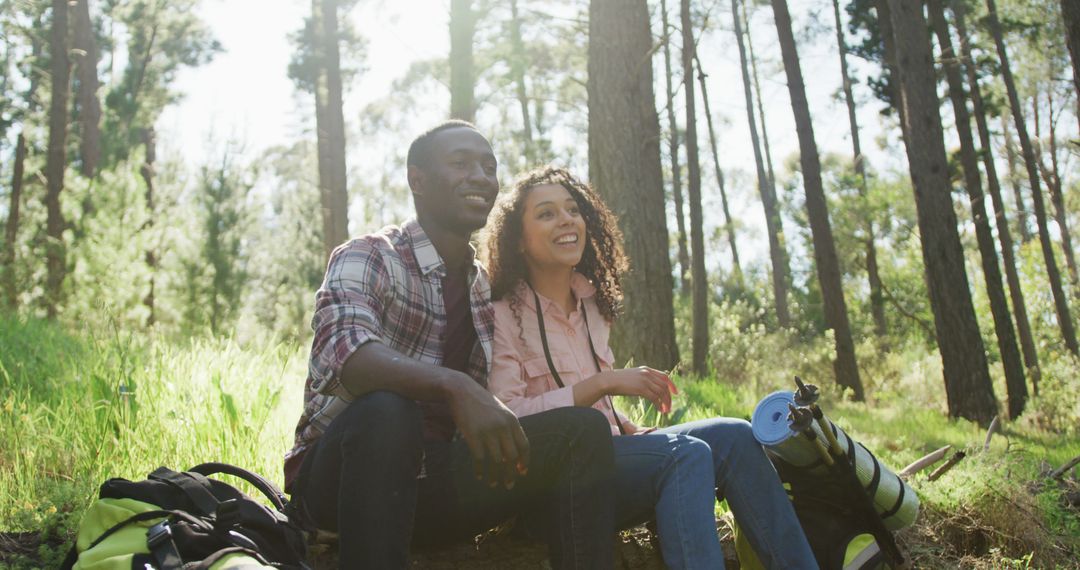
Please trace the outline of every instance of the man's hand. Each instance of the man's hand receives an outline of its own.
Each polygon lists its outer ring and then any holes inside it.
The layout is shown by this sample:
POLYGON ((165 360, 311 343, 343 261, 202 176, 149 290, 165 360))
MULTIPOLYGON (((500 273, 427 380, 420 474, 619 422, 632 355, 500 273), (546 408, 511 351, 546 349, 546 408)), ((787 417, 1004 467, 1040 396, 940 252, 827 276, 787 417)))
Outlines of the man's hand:
POLYGON ((515 415, 505 405, 472 379, 462 374, 464 379, 450 385, 448 401, 455 424, 463 436, 473 456, 476 477, 494 487, 501 482, 507 489, 512 488, 516 477, 527 473, 529 462, 529 443, 515 415))
POLYGON ((604 379, 605 393, 615 395, 644 397, 653 402, 661 413, 668 413, 671 409, 672 395, 677 394, 678 390, 667 374, 648 367, 639 367, 608 371, 601 373, 608 377, 604 379))

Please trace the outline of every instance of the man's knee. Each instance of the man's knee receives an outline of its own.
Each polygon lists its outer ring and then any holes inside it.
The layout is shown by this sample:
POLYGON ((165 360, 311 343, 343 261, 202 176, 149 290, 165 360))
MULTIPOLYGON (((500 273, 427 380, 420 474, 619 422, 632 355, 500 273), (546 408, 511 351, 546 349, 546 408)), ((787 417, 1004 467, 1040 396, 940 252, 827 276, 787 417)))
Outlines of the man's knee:
POLYGON ((564 427, 572 432, 576 438, 610 445, 611 429, 607 419, 602 412, 590 407, 573 406, 560 408, 551 411, 555 423, 564 427))
POLYGON ((359 436, 364 440, 382 442, 387 446, 399 446, 410 447, 421 446, 423 439, 423 414, 418 404, 414 401, 390 391, 376 391, 357 397, 335 421, 346 422, 345 429, 352 436, 359 436))

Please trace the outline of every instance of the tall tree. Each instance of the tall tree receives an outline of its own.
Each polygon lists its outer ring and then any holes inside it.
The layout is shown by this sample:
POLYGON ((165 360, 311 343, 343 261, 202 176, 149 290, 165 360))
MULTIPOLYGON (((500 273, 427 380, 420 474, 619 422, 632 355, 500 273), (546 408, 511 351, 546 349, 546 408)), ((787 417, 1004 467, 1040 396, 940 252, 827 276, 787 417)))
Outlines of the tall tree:
POLYGON ((334 248, 348 239, 348 200, 345 152, 346 148, 339 35, 338 30, 338 0, 312 0, 313 20, 315 28, 316 61, 318 65, 315 88, 319 181, 322 209, 324 246, 328 258, 334 248))
POLYGON ((985 353, 970 293, 950 190, 946 155, 929 37, 921 3, 904 0, 888 0, 902 102, 908 160, 914 188, 926 278, 935 324, 937 340, 942 359, 949 414, 988 424, 996 414, 997 408, 985 353))
POLYGON ((69 85, 70 81, 70 64, 68 54, 68 0, 53 0, 50 50, 51 96, 49 111, 49 129, 45 175, 47 180, 45 203, 47 213, 46 232, 47 236, 46 253, 46 264, 47 270, 45 296, 47 315, 51 319, 57 315, 66 268, 65 246, 63 240, 65 222, 60 202, 65 173, 69 85))
POLYGON ((789 12, 786 0, 772 0, 772 4, 797 131, 807 213, 811 227, 815 263, 824 304, 826 325, 833 329, 836 355, 833 365, 838 384, 852 390, 855 401, 863 401, 864 395, 857 365, 842 283, 842 277, 836 252, 821 175, 821 166, 789 12))
MULTIPOLYGON (((842 82, 847 108, 853 148, 853 165, 859 180, 859 196, 862 201, 866 201, 868 192, 865 162, 865 157, 862 152, 853 90, 847 63, 847 45, 844 35, 840 13, 839 0, 833 0, 834 15, 836 27, 837 41, 841 67, 842 82)), ((867 216, 862 227, 865 232, 864 242, 865 260, 870 291, 871 312, 875 326, 875 333, 880 336, 885 334, 887 326, 884 307, 884 298, 877 260, 877 250, 875 242, 875 228, 872 218, 867 216)))
POLYGON ((1016 129, 1028 175, 1040 241, 1059 325, 1063 339, 1069 351, 1076 355, 1080 355, 1080 347, 1077 343, 1076 335, 1055 257, 1047 223, 1045 208, 1035 163, 1034 151, 1026 129, 1018 94, 1012 74, 997 12, 995 0, 986 0, 988 11, 987 22, 995 43, 1000 62, 1002 79, 1004 80, 1016 129))
POLYGON ((1009 125, 1012 113, 1006 108, 1001 117, 1001 123, 1008 168, 1008 176, 1014 195, 1014 199, 1017 211, 1017 223, 1020 233, 1022 243, 1026 243, 1031 240, 1033 236, 1027 222, 1028 216, 1021 185, 1021 176, 1019 172, 1019 159, 1009 125))
POLYGON ((98 92, 100 85, 97 73, 99 54, 96 36, 89 10, 89 0, 78 0, 75 6, 74 33, 74 45, 77 62, 75 74, 78 82, 77 95, 79 122, 81 126, 80 153, 80 172, 87 177, 94 177, 101 159, 102 149, 100 122, 102 113, 98 92))
POLYGON ((992 231, 987 214, 975 146, 972 133, 958 57, 953 48, 941 0, 928 0, 930 20, 937 36, 942 63, 944 67, 960 145, 960 153, 965 189, 969 197, 985 282, 999 350, 1005 375, 1008 398, 1009 417, 1016 418, 1022 413, 1028 397, 1022 359, 1016 341, 1016 337, 1004 289, 992 231))
POLYGON ((646 0, 591 0, 589 10, 588 79, 589 168, 591 180, 618 216, 625 239, 625 248, 633 264, 624 281, 626 313, 613 332, 613 344, 620 358, 662 369, 670 368, 679 360, 674 331, 672 277, 659 150, 660 132, 654 97, 651 58, 653 46, 646 0))
POLYGON ((1017 269, 1013 240, 1007 217, 992 149, 991 136, 985 108, 969 42, 965 19, 965 6, 963 0, 953 0, 951 7, 960 43, 962 56, 980 139, 980 152, 987 177, 989 191, 995 213, 995 220, 1009 292, 1024 361, 1032 380, 1033 393, 1037 395, 1041 372, 1025 301, 1017 269))
MULTIPOLYGON (((750 21, 745 0, 741 0, 741 6, 742 20, 753 86, 753 97, 756 103, 761 141, 770 188, 775 188, 776 180, 771 153, 771 148, 763 102, 763 92, 761 88, 757 60, 755 53, 750 21)), ((782 249, 787 260, 786 246, 782 249)), ((780 233, 783 237, 783 229, 781 224, 780 233)), ((790 274, 786 278, 790 285, 790 274)), ((785 261, 785 270, 787 267, 787 261, 785 261)))
POLYGON ((725 224, 725 228, 732 256, 732 268, 735 279, 739 286, 743 286, 743 275, 737 247, 735 229, 729 207, 723 170, 720 165, 718 144, 713 123, 706 83, 706 75, 702 69, 700 59, 695 52, 694 57, 697 67, 697 76, 701 87, 703 107, 705 111, 714 169, 718 184, 725 224))
POLYGON ((1035 113, 1033 117, 1036 128, 1036 145, 1034 149, 1038 168, 1047 187, 1054 213, 1054 217, 1060 233, 1063 253, 1071 282, 1075 284, 1080 280, 1072 244, 1071 232, 1068 222, 1061 182, 1057 153, 1056 132, 1056 120, 1052 87, 1046 90, 1048 121, 1048 142, 1045 149, 1042 144, 1042 135, 1039 131, 1039 106, 1037 93, 1033 98, 1033 106, 1035 113), (1047 166, 1044 155, 1050 155, 1051 164, 1047 166))
POLYGON ((761 152, 761 145, 758 134, 747 55, 743 37, 743 30, 738 8, 738 0, 731 0, 732 13, 735 33, 739 50, 748 120, 757 171, 758 187, 764 209, 768 236, 772 271, 772 282, 778 322, 781 327, 790 327, 790 314, 788 306, 788 257, 783 241, 783 231, 775 188, 766 172, 761 152))
POLYGON ((1061 10, 1066 32, 1066 38, 1073 71, 1073 82, 1077 95, 1077 118, 1080 123, 1080 4, 1074 0, 1061 0, 1061 10))
POLYGON ((674 104, 674 80, 671 63, 671 27, 669 23, 666 0, 661 0, 661 8, 663 31, 663 50, 665 66, 666 105, 669 128, 669 136, 668 141, 670 164, 672 175, 672 192, 675 208, 677 227, 677 237, 678 257, 681 293, 686 296, 689 292, 689 284, 690 262, 687 244, 681 176, 681 168, 679 160, 679 131, 674 104))
MULTIPOLYGON (((149 213, 144 228, 148 230, 153 228, 155 221, 156 200, 154 179, 156 172, 155 166, 156 158, 156 131, 152 128, 146 128, 143 133, 144 161, 140 168, 140 173, 145 185, 145 206, 149 213)), ((148 292, 142 301, 148 310, 146 325, 151 326, 156 322, 155 301, 155 294, 156 274, 158 267, 158 258, 157 251, 151 241, 147 240, 148 244, 145 250, 144 257, 149 273, 149 283, 148 292)))
POLYGON ((450 65, 451 117, 472 122, 475 118, 475 99, 474 95, 475 81, 473 54, 473 41, 475 33, 475 19, 470 0, 451 0, 450 27, 451 44, 450 49, 450 65))
POLYGON ((696 50, 689 0, 681 0, 682 58, 686 115, 686 134, 688 193, 690 216, 692 303, 692 370, 701 376, 707 372, 708 332, 708 281, 705 268, 701 181, 697 136, 693 61, 696 50))
POLYGON ((530 118, 529 101, 527 94, 525 78, 525 69, 528 62, 522 37, 522 19, 519 12, 518 0, 510 0, 511 18, 510 26, 512 47, 511 71, 515 85, 515 92, 522 116, 524 148, 526 163, 530 167, 536 164, 538 159, 532 132, 532 119, 530 118))

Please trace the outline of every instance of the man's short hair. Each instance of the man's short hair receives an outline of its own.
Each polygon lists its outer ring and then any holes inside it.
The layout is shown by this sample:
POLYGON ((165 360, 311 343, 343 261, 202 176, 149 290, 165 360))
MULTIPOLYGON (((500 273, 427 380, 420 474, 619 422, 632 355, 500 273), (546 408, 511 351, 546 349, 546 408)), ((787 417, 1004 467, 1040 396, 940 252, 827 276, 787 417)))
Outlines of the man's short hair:
POLYGON ((450 119, 422 133, 414 139, 409 148, 407 156, 407 166, 417 166, 425 169, 429 164, 431 153, 431 145, 435 135, 443 131, 455 128, 467 128, 477 131, 475 125, 467 121, 456 119, 450 119))

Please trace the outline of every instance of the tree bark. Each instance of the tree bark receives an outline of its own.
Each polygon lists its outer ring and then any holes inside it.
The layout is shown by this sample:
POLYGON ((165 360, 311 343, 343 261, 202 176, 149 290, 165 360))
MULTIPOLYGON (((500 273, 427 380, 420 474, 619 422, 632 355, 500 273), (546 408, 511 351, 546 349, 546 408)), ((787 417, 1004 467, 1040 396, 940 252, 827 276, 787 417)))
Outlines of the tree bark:
POLYGON ((904 113, 907 155, 914 189, 928 289, 935 322, 936 336, 942 359, 949 414, 953 417, 963 417, 987 426, 997 413, 997 406, 964 265, 964 255, 957 228, 957 221, 950 193, 947 162, 930 43, 921 3, 904 0, 888 0, 904 113))
POLYGON ((653 46, 646 0, 592 0, 590 4, 588 63, 589 159, 591 180, 618 217, 625 239, 625 249, 634 266, 623 280, 626 312, 613 331, 612 341, 621 362, 628 361, 667 370, 679 360, 674 330, 673 286, 660 159, 660 130, 654 99, 651 57, 653 46))
MULTIPOLYGON (((765 112, 763 102, 763 96, 760 84, 757 62, 750 30, 750 23, 745 0, 741 0, 741 11, 751 75, 752 79, 754 99, 758 114, 758 121, 760 125, 760 136, 764 155, 769 187, 775 189, 775 177, 765 112)), ((784 267, 788 269, 786 245, 784 250, 785 260, 784 267)), ((788 274, 785 278, 790 285, 790 275, 788 274)), ((782 223, 779 229, 783 235, 782 223)))
POLYGON ((1075 0, 1061 0, 1061 9, 1066 35, 1066 39, 1072 65, 1074 89, 1077 96, 1077 119, 1080 124, 1080 3, 1075 0))
POLYGON ((47 188, 45 202, 47 212, 46 277, 45 300, 48 319, 53 319, 57 316, 66 266, 66 257, 63 234, 66 224, 61 209, 60 198, 64 185, 65 162, 70 74, 70 64, 68 56, 68 0, 52 0, 53 16, 50 53, 52 82, 49 115, 49 132, 46 165, 47 188))
MULTIPOLYGON (((862 153, 856 109, 847 61, 847 47, 840 14, 839 0, 833 0, 834 16, 836 25, 837 41, 840 59, 842 80, 852 140, 854 169, 859 179, 859 195, 864 205, 868 196, 868 189, 865 165, 865 158, 862 153)), ((878 265, 875 241, 875 231, 873 220, 867 215, 863 227, 867 237, 863 240, 865 253, 867 273, 870 292, 870 302, 875 334, 882 337, 886 332, 887 328, 884 306, 884 299, 878 265)))
POLYGON ((699 375, 704 375, 707 371, 709 307, 708 296, 708 281, 705 268, 700 166, 697 142, 693 60, 697 45, 694 40, 689 0, 681 0, 682 53, 682 63, 686 104, 686 141, 688 173, 688 196, 690 215, 692 304, 692 370, 699 375))
POLYGON ((471 0, 451 0, 450 31, 451 40, 450 57, 451 118, 460 119, 471 122, 475 120, 475 100, 474 96, 475 78, 473 59, 473 40, 475 32, 475 17, 471 7, 471 0))
POLYGON ((1007 386, 1009 417, 1015 419, 1023 412, 1028 396, 1022 358, 1016 342, 1016 337, 1001 275, 992 231, 986 211, 985 202, 970 121, 958 58, 953 48, 941 0, 928 0, 930 18, 938 40, 942 64, 945 70, 949 96, 953 108, 959 141, 965 189, 969 197, 986 287, 1007 386))
POLYGON ((530 115, 525 78, 525 68, 527 61, 521 31, 521 21, 518 8, 518 0, 510 0, 511 18, 512 63, 511 68, 516 88, 516 96, 518 100, 522 117, 524 150, 527 167, 531 168, 537 164, 537 154, 534 145, 532 130, 532 120, 530 115))
POLYGON ((738 0, 731 0, 732 13, 735 33, 739 51, 748 121, 757 172, 758 186, 765 214, 772 268, 772 283, 778 323, 782 328, 790 327, 790 313, 788 303, 788 258, 784 242, 783 229, 774 186, 765 170, 757 128, 748 60, 738 8, 738 0))
POLYGON ((1002 129, 1008 165, 1008 177, 1014 193, 1014 198, 1017 210, 1017 223, 1021 238, 1021 243, 1028 243, 1033 237, 1027 222, 1028 216, 1022 192, 1018 163, 1018 157, 1009 125, 1012 113, 1006 109, 1001 117, 1002 129))
POLYGON ((706 116, 714 168, 718 182, 725 222, 725 231, 727 235, 732 256, 733 274, 739 287, 743 286, 743 275, 737 247, 735 230, 726 193, 725 177, 719 161, 717 138, 715 132, 709 102, 706 83, 706 75, 702 69, 700 59, 695 52, 694 57, 698 72, 697 76, 701 87, 703 106, 706 116))
POLYGON ((0 261, 0 272, 3 278, 2 286, 5 306, 13 312, 18 306, 18 299, 15 275, 15 247, 20 219, 20 210, 23 185, 25 177, 24 168, 27 151, 27 146, 24 133, 20 132, 16 140, 16 144, 8 216, 5 226, 5 234, 4 247, 0 261))
POLYGON ((319 70, 315 93, 320 196, 322 209, 324 250, 328 259, 333 249, 348 239, 348 199, 345 154, 346 143, 343 110, 343 100, 337 15, 337 0, 312 0, 313 16, 316 28, 316 43, 318 51, 319 70))
POLYGON ((1034 151, 1026 129, 1014 80, 1012 74, 997 12, 995 0, 986 0, 988 11, 987 21, 996 46, 1001 66, 1001 74, 1006 86, 1017 133, 1032 192, 1032 199, 1040 241, 1059 325, 1066 348, 1075 355, 1080 355, 1074 325, 1072 321, 1048 229, 1046 213, 1035 163, 1034 151))
MULTIPOLYGON (((144 161, 140 168, 140 174, 146 186, 145 199, 147 214, 147 220, 144 226, 145 231, 152 229, 155 223, 156 210, 154 181, 156 156, 156 133, 154 127, 143 129, 142 140, 145 151, 144 161)), ((157 252, 150 241, 153 237, 147 239, 148 244, 144 256, 149 274, 149 284, 147 294, 142 301, 149 311, 146 322, 147 327, 153 326, 156 321, 155 304, 155 285, 156 273, 158 265, 157 252)))
POLYGON ((813 240, 814 258, 823 299, 826 325, 833 329, 836 354, 833 364, 838 384, 852 390, 855 401, 865 400, 860 379, 842 285, 842 278, 835 248, 821 176, 821 167, 789 12, 786 0, 771 0, 782 53, 799 143, 807 212, 813 240))
MULTIPOLYGON (((1054 209, 1054 217, 1059 229, 1062 242, 1062 249, 1071 283, 1075 284, 1080 280, 1074 255, 1070 230, 1067 219, 1058 164, 1055 125, 1056 119, 1054 111, 1052 90, 1048 89, 1046 94, 1048 103, 1047 116, 1049 147, 1044 154, 1050 154, 1051 166, 1046 165, 1042 145, 1038 144, 1034 150, 1037 158, 1038 166, 1049 192, 1051 203, 1054 209)), ((1041 135, 1036 131, 1036 139, 1041 140, 1041 135)), ((1034 115, 1035 121, 1038 126, 1038 115, 1034 115)), ((1037 96, 1034 105, 1037 112, 1037 96)))
POLYGON ((900 74, 897 59, 897 54, 891 18, 891 11, 888 0, 875 0, 875 6, 878 16, 878 23, 880 27, 884 54, 884 63, 890 77, 890 85, 894 88, 893 100, 896 104, 896 109, 900 122, 901 133, 904 140, 908 141, 907 124, 905 117, 905 106, 903 100, 903 90, 898 87, 900 74))
POLYGON ((951 7, 959 38, 969 88, 980 139, 981 154, 986 172, 989 190, 995 213, 995 225, 997 229, 1004 267, 1024 361, 1032 381, 1033 394, 1037 395, 1041 372, 1025 301, 1016 265, 1013 240, 1007 217, 992 149, 991 134, 969 43, 965 19, 965 6, 963 2, 954 0, 951 7))
POLYGON ((75 75, 78 81, 77 99, 81 129, 80 152, 80 171, 82 175, 92 179, 96 175, 102 154, 100 121, 102 114, 98 91, 100 85, 97 74, 99 55, 95 33, 89 10, 89 0, 79 0, 75 6, 74 31, 74 47, 78 50, 75 75))
POLYGON ((690 262, 687 244, 681 176, 681 167, 679 161, 679 135, 674 103, 673 77, 670 54, 671 35, 666 4, 666 0, 661 0, 661 8, 664 44, 663 48, 665 65, 666 104, 670 133, 668 143, 671 169, 672 173, 672 191, 675 208, 677 227, 678 262, 680 269, 680 286, 681 294, 685 296, 689 294, 689 286, 690 262))

